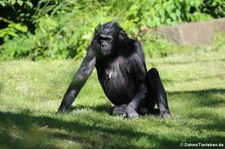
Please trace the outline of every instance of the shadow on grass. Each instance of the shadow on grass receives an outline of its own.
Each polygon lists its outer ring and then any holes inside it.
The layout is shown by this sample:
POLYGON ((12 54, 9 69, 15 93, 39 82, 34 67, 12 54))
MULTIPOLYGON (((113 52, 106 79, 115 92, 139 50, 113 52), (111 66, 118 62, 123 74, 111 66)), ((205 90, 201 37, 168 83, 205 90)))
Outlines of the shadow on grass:
MULTIPOLYGON (((194 98, 190 100, 193 101, 195 105, 193 106, 198 107, 214 107, 216 108, 217 106, 224 105, 225 107, 225 99, 223 95, 225 95, 225 89, 208 89, 204 90, 201 90, 187 91, 169 92, 168 95, 170 96, 174 96, 174 95, 178 96, 182 96, 181 98, 185 99, 185 100, 189 100, 191 99, 186 99, 185 98, 190 96, 187 95, 191 95, 191 98, 194 98), (221 95, 222 96, 217 96, 217 95, 221 95)), ((178 97, 177 99, 179 99, 178 97)))
MULTIPOLYGON (((90 119, 94 123, 86 124, 82 123, 78 121, 74 121, 70 122, 61 120, 56 118, 44 117, 38 117, 32 116, 28 114, 24 114, 6 113, 0 112, 1 121, 0 122, 0 148, 43 148, 68 148, 67 144, 70 144, 72 148, 76 148, 76 144, 82 144, 83 148, 130 148, 128 149, 137 148, 149 148, 149 144, 152 144, 154 148, 179 148, 179 144, 183 142, 200 143, 198 142, 221 143, 225 138, 221 136, 217 136, 213 135, 204 139, 193 136, 185 136, 181 134, 175 134, 177 135, 172 137, 166 136, 159 136, 155 134, 148 133, 135 131, 132 127, 128 126, 122 127, 112 127, 108 128, 107 126, 103 127, 98 124, 105 123, 101 120, 88 117, 83 117, 90 119), (138 141, 144 138, 145 141, 143 146, 135 144, 133 140, 138 141), (71 142, 75 142, 75 144, 71 144, 71 142)), ((206 125, 204 129, 211 129, 212 125, 206 125)))
POLYGON ((109 113, 111 108, 112 107, 108 104, 101 104, 103 105, 91 106, 87 106, 79 105, 73 106, 69 108, 68 112, 72 112, 77 110, 88 109, 98 112, 104 112, 109 113))
MULTIPOLYGON (((196 119, 203 119, 209 122, 207 123, 205 123, 195 124, 196 129, 198 130, 202 129, 200 130, 205 130, 209 131, 214 130, 221 132, 225 133, 224 132, 225 128, 224 121, 225 123, 225 118, 223 118, 219 117, 216 113, 208 112, 201 112, 197 113, 191 114, 189 116, 196 119)), ((225 140, 225 135, 224 138, 225 140)))
POLYGON ((91 119, 94 124, 86 124, 78 122, 72 122, 64 121, 59 119, 47 117, 38 117, 32 116, 28 114, 24 114, 6 113, 0 112, 1 121, 0 122, 0 147, 13 148, 58 148, 58 147, 49 143, 51 139, 58 140, 68 140, 83 144, 85 148, 130 148, 140 148, 132 143, 132 139, 144 137, 157 144, 159 148, 165 145, 176 146, 180 143, 163 140, 159 139, 156 135, 152 135, 140 132, 137 132, 128 126, 124 127, 112 128, 98 126, 99 123, 105 123, 101 120, 86 116, 85 118, 91 119), (45 138, 46 140, 42 140, 45 138))
MULTIPOLYGON (((85 114, 80 118, 68 121, 65 115, 65 120, 59 115, 55 116, 55 118, 43 116, 34 116, 27 112, 18 113, 4 112, 0 112, 0 148, 72 148, 76 148, 76 145, 81 145, 81 148, 130 148, 128 149, 137 148, 179 148, 181 143, 223 143, 225 139, 225 136, 213 132, 219 132, 223 133, 225 129, 224 123, 225 119, 220 117, 211 111, 204 111, 204 110, 197 113, 191 112, 187 118, 193 119, 191 118, 209 120, 209 122, 189 124, 177 127, 183 127, 196 133, 195 131, 199 132, 199 136, 193 135, 187 135, 184 133, 173 132, 167 137, 168 133, 163 133, 159 136, 156 132, 146 131, 139 131, 134 129, 133 125, 116 125, 121 122, 112 119, 105 119, 101 117, 96 117, 89 114, 85 114), (210 135, 201 134, 201 131, 213 133, 210 135)), ((203 108, 201 107, 217 108, 217 106, 224 106, 225 102, 223 96, 216 96, 225 94, 225 89, 211 89, 207 90, 192 91, 176 92, 170 92, 168 96, 177 96, 173 102, 181 102, 179 97, 184 98, 190 94, 192 98, 194 108, 203 108)), ((97 106, 82 106, 74 107, 70 110, 86 108, 89 108, 99 112, 108 112, 110 106, 105 104, 97 106)), ((148 125, 152 125, 150 121, 148 125)), ((175 119, 175 124, 178 125, 175 119)))
POLYGON ((221 73, 221 74, 212 75, 208 76, 200 77, 189 78, 181 80, 177 80, 163 79, 163 82, 168 83, 174 82, 177 83, 182 81, 187 82, 192 81, 196 81, 208 79, 219 78, 222 80, 223 79, 225 79, 225 73, 221 73))
POLYGON ((219 108, 221 109, 225 107, 225 89, 207 89, 205 90, 188 91, 176 92, 171 92, 167 94, 170 96, 176 96, 176 98, 174 102, 190 101, 192 102, 186 102, 186 106, 189 107, 190 110, 187 109, 189 118, 193 118, 197 120, 202 119, 208 123, 205 123, 195 124, 196 129, 209 130, 224 131, 225 127, 224 123, 225 121, 225 117, 223 116, 224 117, 219 116, 217 109, 219 108), (182 99, 182 101, 178 101, 178 100, 182 99))

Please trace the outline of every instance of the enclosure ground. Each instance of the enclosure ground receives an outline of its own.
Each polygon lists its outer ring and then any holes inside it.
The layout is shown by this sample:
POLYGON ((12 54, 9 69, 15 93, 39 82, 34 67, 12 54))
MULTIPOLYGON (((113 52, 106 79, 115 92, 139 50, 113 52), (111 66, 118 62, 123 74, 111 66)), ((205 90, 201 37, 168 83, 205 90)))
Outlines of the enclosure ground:
POLYGON ((162 120, 152 116, 142 116, 133 120, 126 120, 120 117, 114 117, 107 115, 111 105, 104 94, 98 82, 95 69, 73 105, 65 115, 57 115, 56 112, 63 96, 73 76, 80 64, 80 61, 69 60, 41 61, 35 62, 23 60, 5 61, 0 62, 0 148, 88 148, 149 148, 178 148, 186 144, 191 143, 195 144, 200 143, 223 144, 225 147, 225 113, 225 53, 225 49, 218 50, 199 50, 170 56, 165 58, 147 59, 147 68, 156 67, 159 71, 167 92, 170 108, 173 115, 173 119, 162 120))

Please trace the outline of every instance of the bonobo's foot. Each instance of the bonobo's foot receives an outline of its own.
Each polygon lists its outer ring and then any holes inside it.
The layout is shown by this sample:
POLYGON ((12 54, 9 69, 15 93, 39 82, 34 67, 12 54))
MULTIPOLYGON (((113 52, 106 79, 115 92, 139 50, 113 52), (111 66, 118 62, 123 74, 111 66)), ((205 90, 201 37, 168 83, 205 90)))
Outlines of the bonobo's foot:
POLYGON ((129 106, 127 106, 123 115, 124 118, 131 119, 138 117, 139 115, 133 107, 129 106))
POLYGON ((117 115, 122 115, 126 112, 125 111, 127 105, 123 104, 125 105, 121 105, 112 107, 111 112, 110 110, 110 115, 116 116, 117 115))
POLYGON ((145 115, 150 113, 148 109, 146 108, 140 108, 140 110, 138 112, 139 115, 145 115))
POLYGON ((164 119, 168 118, 172 118, 172 114, 171 116, 170 112, 162 112, 157 116, 164 119))
POLYGON ((149 109, 149 113, 150 115, 159 116, 159 110, 157 109, 149 109))

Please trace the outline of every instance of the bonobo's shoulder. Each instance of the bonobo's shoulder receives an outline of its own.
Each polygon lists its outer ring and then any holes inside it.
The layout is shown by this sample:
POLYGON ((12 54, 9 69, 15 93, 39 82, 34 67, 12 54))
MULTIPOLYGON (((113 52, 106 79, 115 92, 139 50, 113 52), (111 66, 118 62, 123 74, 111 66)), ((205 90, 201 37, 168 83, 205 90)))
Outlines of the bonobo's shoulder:
POLYGON ((136 41, 138 40, 130 39, 130 45, 134 48, 131 48, 135 51, 134 52, 140 53, 138 54, 142 53, 142 47, 140 43, 141 42, 136 41))
POLYGON ((132 40, 132 44, 134 47, 134 51, 138 56, 139 57, 144 61, 145 61, 145 59, 141 44, 141 43, 136 40, 132 39, 130 40, 132 40))
POLYGON ((129 48, 129 50, 133 49, 133 50, 137 49, 141 49, 141 44, 136 40, 129 38, 128 38, 124 40, 123 43, 125 46, 125 47, 129 48))
POLYGON ((130 39, 132 40, 134 45, 136 46, 134 47, 141 48, 141 46, 140 42, 136 41, 138 40, 130 39))
POLYGON ((127 40, 124 40, 122 44, 121 43, 122 47, 121 49, 124 49, 120 52, 123 54, 124 54, 128 56, 133 56, 130 58, 134 59, 132 58, 138 59, 142 59, 144 62, 145 57, 144 59, 144 54, 142 50, 141 44, 137 41, 133 39, 129 38, 125 39, 127 40))
POLYGON ((127 39, 123 39, 127 42, 125 43, 134 44, 139 44, 140 46, 140 44, 137 40, 130 38, 125 38, 127 39))

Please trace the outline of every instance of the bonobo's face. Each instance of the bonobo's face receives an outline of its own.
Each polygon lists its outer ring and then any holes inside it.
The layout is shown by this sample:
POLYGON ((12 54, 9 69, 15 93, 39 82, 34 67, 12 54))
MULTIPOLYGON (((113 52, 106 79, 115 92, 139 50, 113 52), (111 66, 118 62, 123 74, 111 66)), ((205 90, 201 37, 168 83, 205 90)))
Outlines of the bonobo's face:
POLYGON ((95 32, 95 38, 94 36, 95 43, 94 50, 95 48, 96 55, 102 57, 109 56, 116 52, 115 50, 116 48, 114 47, 118 44, 115 42, 118 42, 118 36, 121 29, 118 25, 119 24, 113 23, 115 22, 111 22, 100 26, 98 28, 95 32))
POLYGON ((100 52, 103 56, 111 54, 111 53, 113 49, 113 41, 114 41, 113 37, 109 34, 100 33, 97 38, 98 44, 99 44, 99 48, 100 52))

